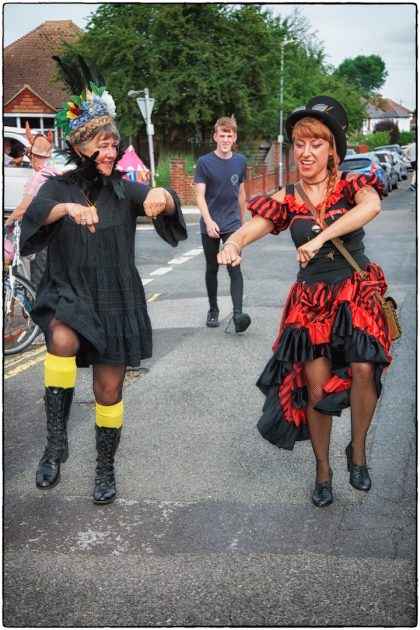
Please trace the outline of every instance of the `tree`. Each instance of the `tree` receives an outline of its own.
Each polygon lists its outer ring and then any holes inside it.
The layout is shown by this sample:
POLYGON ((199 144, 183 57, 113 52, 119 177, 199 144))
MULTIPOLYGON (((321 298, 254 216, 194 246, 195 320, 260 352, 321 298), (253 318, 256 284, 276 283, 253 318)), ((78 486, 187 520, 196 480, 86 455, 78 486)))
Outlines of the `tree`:
POLYGON ((405 131, 400 131, 399 137, 398 139, 398 143, 402 146, 406 145, 412 142, 414 137, 414 133, 405 131))
POLYGON ((272 74, 272 51, 279 48, 275 40, 277 21, 264 12, 259 5, 187 4, 107 3, 100 7, 89 23, 87 31, 76 46, 69 48, 72 53, 81 51, 93 58, 103 70, 109 88, 117 103, 118 122, 123 134, 133 134, 144 125, 135 102, 127 98, 128 90, 148 87, 155 100, 153 116, 157 138, 161 145, 176 147, 194 136, 207 137, 211 132, 215 121, 219 116, 236 114, 241 138, 260 133, 268 127, 278 105, 278 77, 272 74))
POLYGON ((315 94, 330 94, 340 99, 358 125, 360 116, 359 93, 356 88, 348 91, 345 82, 332 76, 332 70, 325 65, 325 56, 322 45, 310 31, 310 24, 298 11, 284 20, 264 10, 261 5, 248 3, 236 5, 213 3, 106 3, 101 5, 88 24, 87 31, 76 44, 66 46, 70 55, 80 53, 93 59, 102 70, 108 88, 116 100, 119 127, 123 135, 130 136, 146 129, 135 100, 127 97, 127 91, 148 88, 155 101, 153 121, 160 154, 169 149, 185 148, 187 142, 197 138, 203 140, 211 136, 215 120, 221 116, 234 114, 238 122, 240 147, 261 138, 275 138, 279 132, 281 45, 285 38, 293 41, 284 46, 284 117, 315 94))
POLYGON ((368 56, 359 55, 353 59, 347 58, 339 65, 334 74, 336 78, 346 81, 348 83, 357 87, 364 97, 368 97, 372 95, 383 86, 388 75, 385 64, 381 57, 375 54, 368 56))
POLYGON ((392 120, 384 120, 375 124, 374 133, 386 131, 390 131, 390 144, 397 144, 399 140, 400 131, 397 123, 392 120))

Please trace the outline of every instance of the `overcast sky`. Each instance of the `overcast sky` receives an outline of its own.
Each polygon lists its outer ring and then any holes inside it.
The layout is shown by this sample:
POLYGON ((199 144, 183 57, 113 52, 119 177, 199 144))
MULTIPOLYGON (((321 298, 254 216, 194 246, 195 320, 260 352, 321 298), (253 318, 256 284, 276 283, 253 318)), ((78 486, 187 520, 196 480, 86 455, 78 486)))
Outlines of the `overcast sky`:
MULTIPOLYGON (((319 41, 323 43, 328 62, 336 68, 345 58, 353 58, 360 54, 364 55, 379 54, 385 62, 389 77, 381 90, 383 96, 391 98, 412 110, 416 104, 416 5, 412 3, 356 4, 352 3, 337 4, 331 3, 294 4, 290 3, 280 4, 271 3, 264 6, 284 17, 288 16, 296 6, 308 19, 319 41)), ((30 3, 8 2, 3 5, 3 42, 5 47, 35 28, 47 20, 71 19, 83 29, 86 25, 90 14, 98 8, 99 4, 87 3, 30 3)))

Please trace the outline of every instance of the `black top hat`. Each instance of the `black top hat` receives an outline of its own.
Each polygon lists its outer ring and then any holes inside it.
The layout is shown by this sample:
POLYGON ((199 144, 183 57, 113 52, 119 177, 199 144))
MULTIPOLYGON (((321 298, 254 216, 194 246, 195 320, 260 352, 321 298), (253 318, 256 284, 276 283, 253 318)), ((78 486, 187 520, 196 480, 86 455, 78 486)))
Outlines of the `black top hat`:
POLYGON ((307 105, 298 108, 290 114, 285 123, 286 131, 290 141, 294 141, 292 137, 294 125, 301 119, 305 117, 311 117, 321 121, 331 130, 335 138, 337 152, 341 161, 345 157, 347 149, 347 142, 345 134, 348 124, 348 118, 346 112, 341 104, 334 99, 328 96, 317 96, 308 101, 307 105))

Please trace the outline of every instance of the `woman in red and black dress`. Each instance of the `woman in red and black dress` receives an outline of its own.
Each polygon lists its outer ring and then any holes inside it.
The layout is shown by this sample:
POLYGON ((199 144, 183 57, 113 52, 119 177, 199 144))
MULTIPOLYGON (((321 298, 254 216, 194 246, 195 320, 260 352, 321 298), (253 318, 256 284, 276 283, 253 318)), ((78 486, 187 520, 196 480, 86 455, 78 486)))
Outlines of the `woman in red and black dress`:
POLYGON ((219 264, 240 264, 242 248, 269 233, 277 234, 289 228, 296 247, 300 268, 285 305, 278 337, 273 346, 273 354, 256 384, 267 397, 258 427, 264 438, 281 448, 292 450, 296 440, 311 439, 317 466, 316 480, 312 500, 317 507, 324 507, 332 502, 332 472, 329 462, 329 446, 333 415, 340 415, 344 408, 351 407, 351 440, 346 449, 350 482, 356 489, 367 491, 372 487, 365 456, 365 440, 381 390, 381 372, 392 362, 389 352, 391 340, 387 321, 374 291, 384 295, 387 287, 382 270, 364 255, 363 226, 379 214, 382 186, 374 172, 367 176, 338 172, 338 166, 346 152, 347 115, 340 103, 329 97, 321 96, 312 99, 306 106, 293 112, 286 121, 286 130, 293 144, 295 161, 300 175, 300 184, 319 214, 317 219, 291 185, 271 197, 259 196, 247 205, 254 217, 230 237, 218 257, 219 264), (330 240, 339 236, 365 273, 363 279, 343 257, 330 240))

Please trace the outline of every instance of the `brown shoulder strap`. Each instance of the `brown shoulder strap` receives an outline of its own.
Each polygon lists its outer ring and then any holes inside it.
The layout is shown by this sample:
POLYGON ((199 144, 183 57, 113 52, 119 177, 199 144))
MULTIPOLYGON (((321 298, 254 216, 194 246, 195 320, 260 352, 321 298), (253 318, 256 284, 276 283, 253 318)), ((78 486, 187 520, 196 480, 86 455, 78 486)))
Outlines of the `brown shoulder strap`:
MULTIPOLYGON (((332 238, 331 241, 353 268, 361 274, 363 274, 363 271, 340 239, 336 238, 332 238)), ((313 215, 319 220, 319 217, 314 206, 304 191, 300 183, 296 183, 295 187, 297 191, 300 196, 305 202, 307 206, 313 215)))
MULTIPOLYGON (((362 270, 356 261, 340 239, 336 238, 331 238, 330 240, 347 261, 362 277, 366 276, 365 272, 362 270)), ((307 206, 315 217, 315 218, 319 219, 318 215, 314 206, 304 191, 300 183, 295 184, 295 188, 300 196, 305 202, 307 206)), ((375 291, 373 292, 383 306, 385 302, 384 298, 382 296, 379 292, 375 291)))

